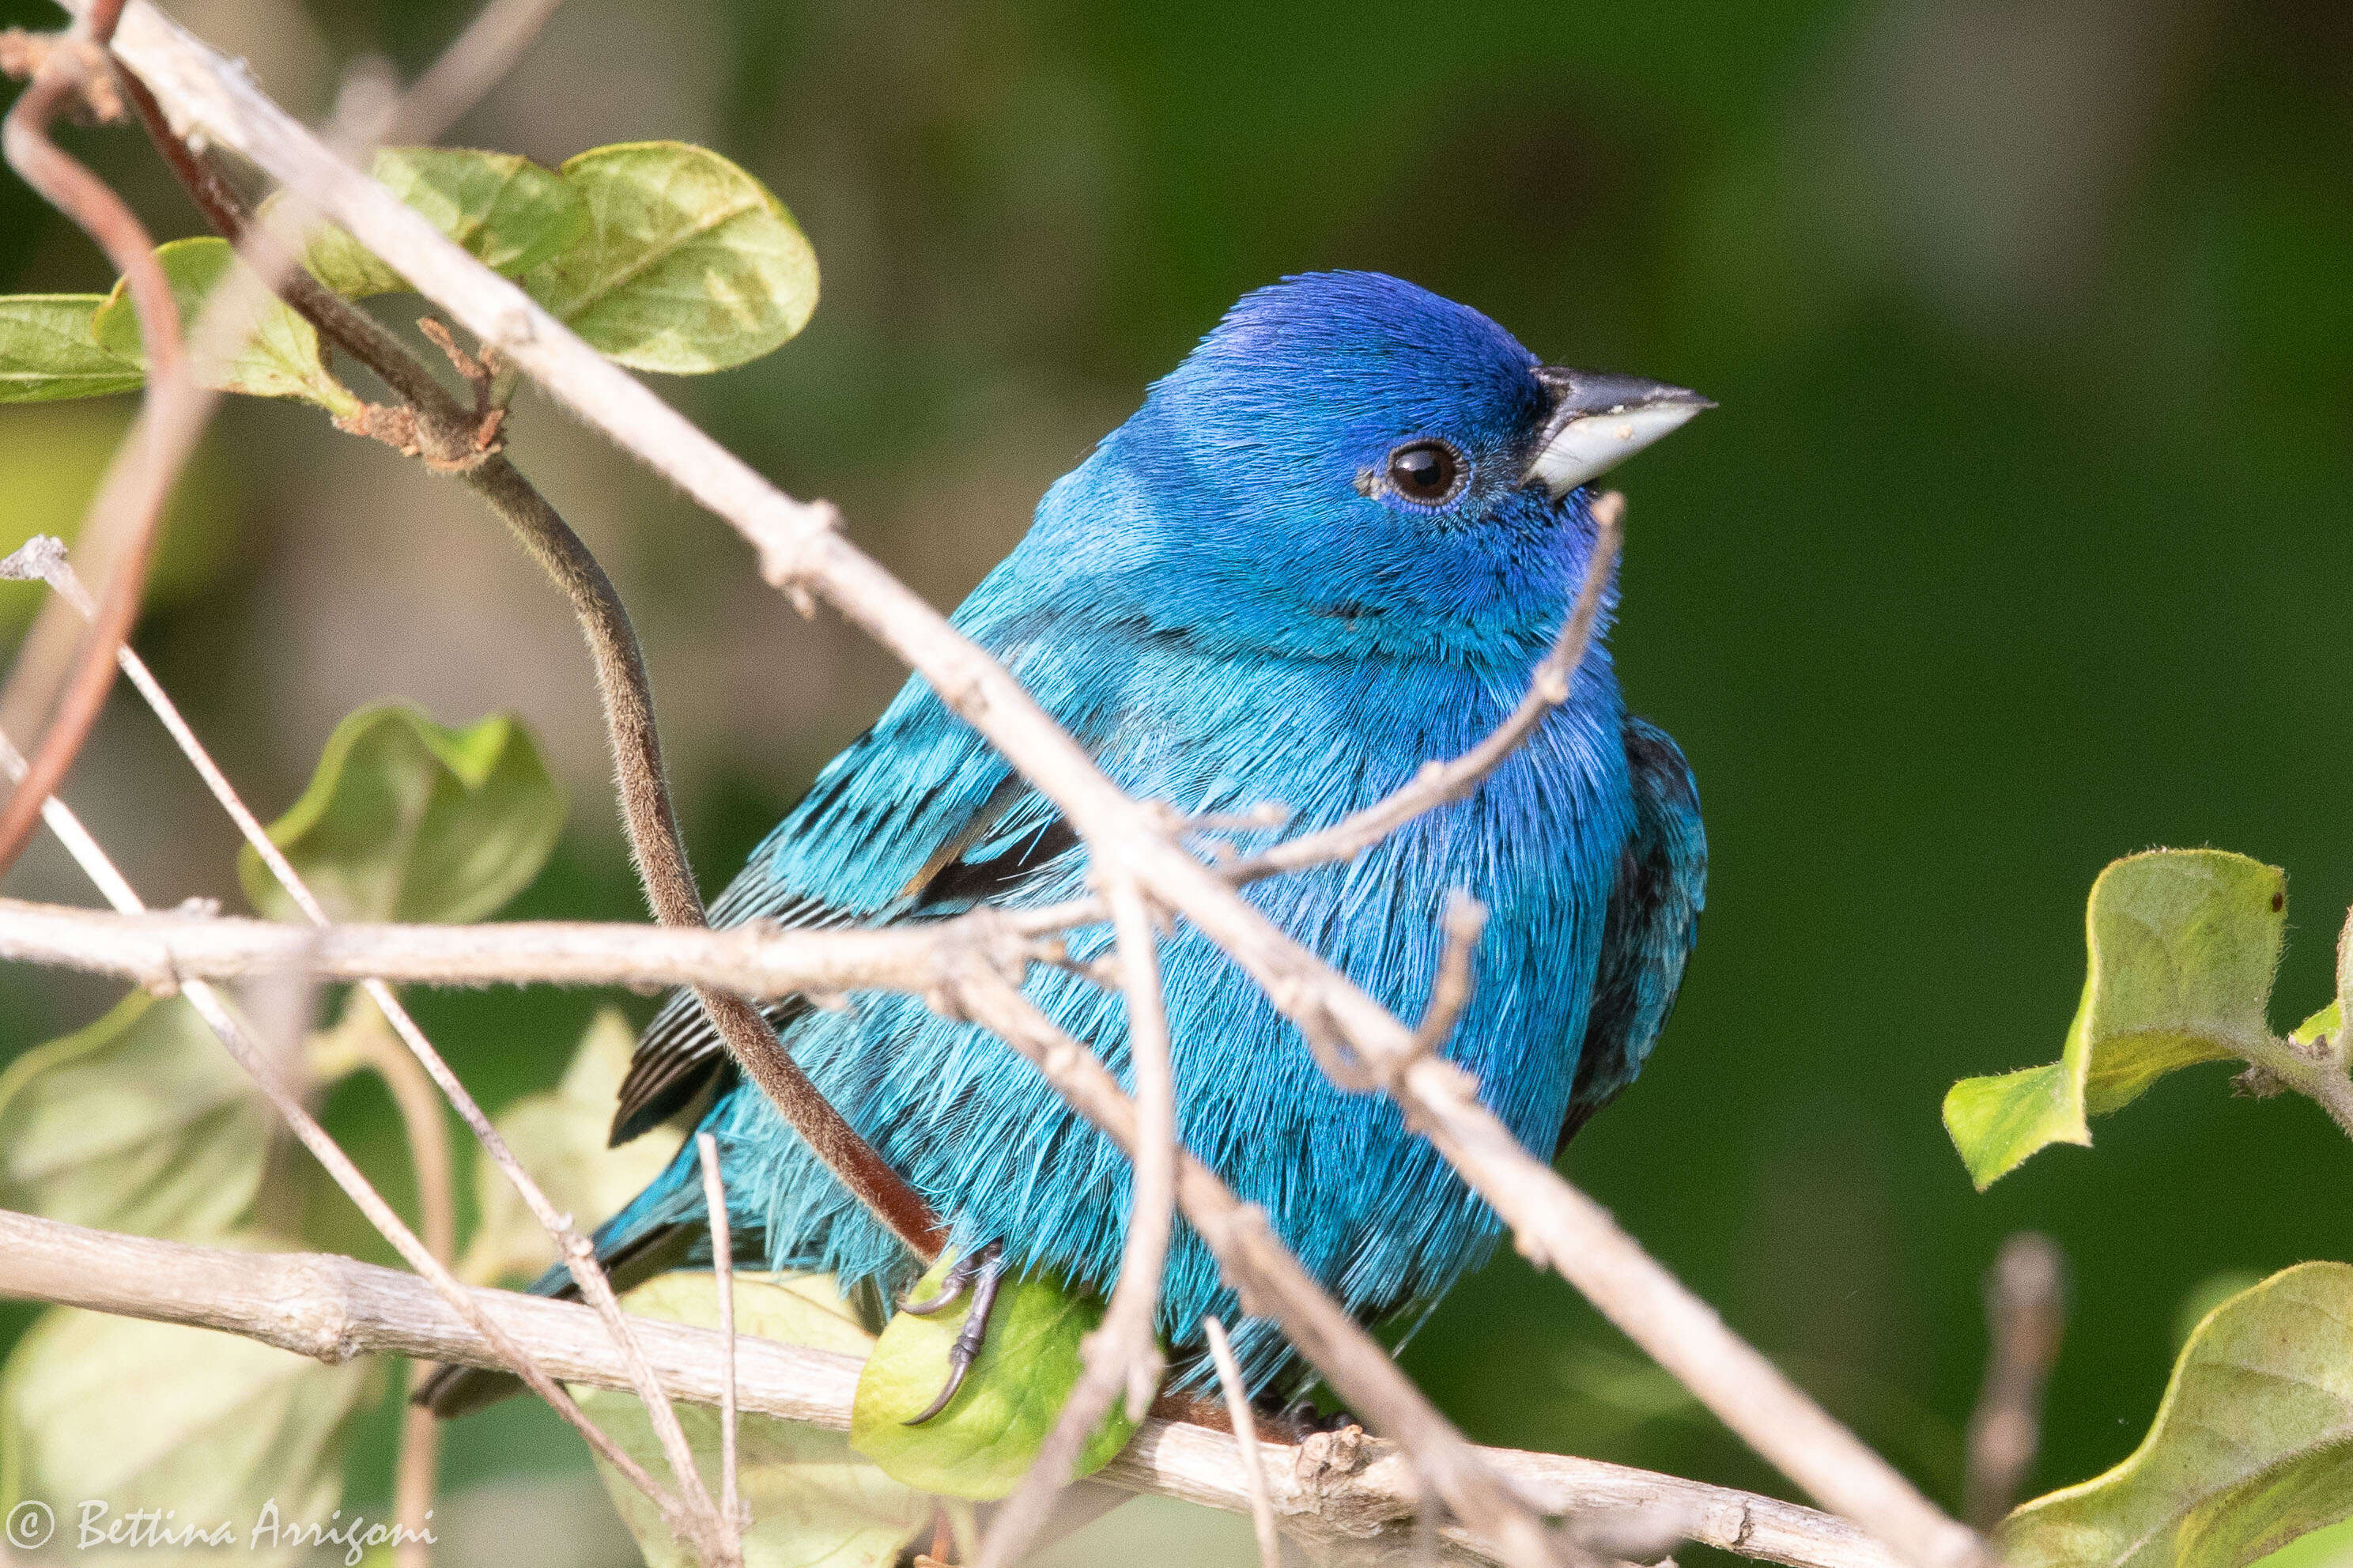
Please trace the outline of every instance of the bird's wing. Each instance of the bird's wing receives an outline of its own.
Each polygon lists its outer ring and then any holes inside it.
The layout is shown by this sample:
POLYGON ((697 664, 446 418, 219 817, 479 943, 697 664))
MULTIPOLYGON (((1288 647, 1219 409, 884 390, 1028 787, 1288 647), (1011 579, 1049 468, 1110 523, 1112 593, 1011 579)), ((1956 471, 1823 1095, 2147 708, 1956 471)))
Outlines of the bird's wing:
MULTIPOLYGON (((894 711, 842 753, 710 908, 711 925, 725 927, 764 919, 786 929, 823 930, 940 917, 1014 894, 1076 850, 1075 836, 1046 800, 983 747, 945 744, 925 732, 928 714, 919 703, 911 714, 894 711)), ((620 1090, 609 1139, 616 1146, 643 1133, 691 1102, 729 1062, 722 1042, 692 991, 673 992, 640 1038, 620 1090)), ((806 999, 788 997, 765 1003, 762 1012, 780 1030, 810 1009, 806 999)))
POLYGON ((1564 1145, 1580 1125, 1635 1079, 1672 1008, 1704 904, 1706 849, 1695 784, 1687 762, 1672 738, 1649 722, 1630 715, 1622 726, 1636 816, 1635 831, 1622 854, 1609 905, 1591 1008, 1560 1141, 1564 1145))

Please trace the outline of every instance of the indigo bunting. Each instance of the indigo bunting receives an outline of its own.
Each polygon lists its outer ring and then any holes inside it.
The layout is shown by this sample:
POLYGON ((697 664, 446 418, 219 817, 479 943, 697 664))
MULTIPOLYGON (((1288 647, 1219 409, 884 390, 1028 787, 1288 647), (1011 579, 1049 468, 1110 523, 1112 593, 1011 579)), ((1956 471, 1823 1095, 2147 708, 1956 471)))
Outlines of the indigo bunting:
MULTIPOLYGON (((1587 482, 1709 405, 1679 387, 1547 367, 1485 316, 1389 276, 1326 272, 1250 293, 1041 503, 1028 535, 955 614, 1131 794, 1205 816, 1280 803, 1288 823, 1227 835, 1242 851, 1337 821, 1479 741, 1516 705, 1563 622, 1595 547, 1587 482)), ((1442 949, 1440 910, 1457 888, 1487 906, 1472 999, 1443 1048, 1529 1150, 1546 1158, 1639 1074, 1673 1001, 1702 906, 1706 854, 1693 776, 1671 737, 1625 709, 1600 630, 1615 609, 1615 582, 1567 700, 1468 798, 1419 817, 1353 860, 1251 884, 1241 895, 1388 1006, 1411 1017, 1428 996, 1442 949)), ((1363 1321, 1411 1323, 1493 1249, 1499 1223, 1385 1097, 1337 1089, 1265 997, 1198 931, 1181 927, 1162 943, 1181 1139, 1270 1220, 1307 1269, 1363 1321)), ((1121 1253, 1131 1187, 1128 1161, 1003 1044, 902 994, 865 994, 830 1011, 795 998, 766 1008, 784 1042, 823 1093, 952 1225, 954 1249, 994 1274, 1050 1270, 1081 1287, 1108 1290, 1121 1253)), ((831 764, 712 906, 712 921, 817 928, 934 920, 987 901, 1018 908, 1086 892, 1086 853, 1054 808, 915 678, 831 764)), ((643 1034, 611 1130, 617 1144, 694 1107, 720 1149, 736 1257, 752 1266, 823 1270, 887 1303, 921 1268, 839 1185, 730 1061, 691 995, 679 993, 643 1034)), ((594 1237, 618 1286, 710 1255, 693 1142, 594 1237)), ((1159 1317, 1177 1390, 1215 1388, 1198 1320, 1238 1312, 1204 1244, 1180 1222, 1168 1259, 1159 1317)), ((1125 1079, 1128 1053, 1120 998, 1075 973, 1037 966, 1026 994, 1125 1079)), ((1244 1319, 1231 1337, 1253 1393, 1280 1398, 1306 1375, 1271 1323, 1244 1319)), ((502 1391, 493 1374, 448 1370, 425 1396, 447 1414, 502 1391)), ((1105 928, 1071 936, 1082 964, 1110 949, 1105 928)), ((561 1266, 536 1288, 567 1292, 561 1266)))

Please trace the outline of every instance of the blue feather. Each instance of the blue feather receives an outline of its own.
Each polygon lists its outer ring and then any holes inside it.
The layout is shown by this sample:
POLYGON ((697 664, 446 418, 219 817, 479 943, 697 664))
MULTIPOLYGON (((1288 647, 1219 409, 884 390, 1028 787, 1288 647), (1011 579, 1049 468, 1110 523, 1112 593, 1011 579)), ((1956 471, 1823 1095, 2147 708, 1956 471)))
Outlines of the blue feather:
MULTIPOLYGON (((1534 356, 1486 317, 1395 280, 1364 273, 1303 276, 1248 296, 1040 505, 1032 531, 955 613, 957 626, 999 657, 1124 789, 1189 813, 1284 804, 1291 832, 1331 823, 1482 738, 1519 701, 1587 569, 1596 534, 1584 490, 1557 497, 1525 474, 1556 399, 1534 356), (1449 442, 1464 470, 1456 491, 1427 505, 1383 485, 1390 453, 1416 440, 1449 442)), ((1392 1009, 1417 1015, 1440 961, 1440 911, 1456 888, 1487 904, 1474 999, 1445 1048, 1516 1137, 1540 1155, 1635 1077, 1672 1001, 1702 897, 1705 851, 1689 772, 1671 740, 1625 712, 1603 637, 1598 633, 1564 703, 1471 798, 1424 815, 1353 861, 1253 885, 1243 895, 1392 1009)), ((1493 1247, 1498 1224, 1387 1099, 1332 1086, 1295 1033, 1230 961, 1188 927, 1163 941, 1182 1139, 1247 1201, 1262 1206, 1306 1268, 1367 1322, 1426 1308, 1493 1247)), ((1130 1177, 1124 1160, 1005 1046, 903 996, 865 994, 842 1010, 776 1009, 786 1044, 818 1086, 953 1225, 958 1246, 1000 1242, 1010 1263, 1108 1289, 1123 1242, 1130 1177)), ((936 917, 984 898, 1023 906, 1082 892, 1085 857, 1047 803, 920 681, 912 681, 756 852, 715 908, 719 919, 859 924, 936 917)), ((720 1141, 739 1252, 893 1293, 916 1267, 724 1063, 691 999, 678 998, 649 1030, 616 1131, 632 1133, 714 1075, 721 1090, 702 1122, 720 1141)), ((1168 1265, 1160 1323, 1185 1378, 1203 1383, 1198 1321, 1238 1312, 1200 1239, 1181 1226, 1168 1265)), ((601 1251, 622 1257, 698 1225, 702 1198, 690 1151, 597 1234, 601 1251)), ((1038 969, 1027 994, 1127 1080, 1125 1021, 1117 997, 1066 971, 1038 969)), ((1244 1321, 1235 1337, 1254 1388, 1290 1387, 1297 1368, 1271 1325, 1244 1321)), ((1098 929, 1073 937, 1081 959, 1107 947, 1098 929)))

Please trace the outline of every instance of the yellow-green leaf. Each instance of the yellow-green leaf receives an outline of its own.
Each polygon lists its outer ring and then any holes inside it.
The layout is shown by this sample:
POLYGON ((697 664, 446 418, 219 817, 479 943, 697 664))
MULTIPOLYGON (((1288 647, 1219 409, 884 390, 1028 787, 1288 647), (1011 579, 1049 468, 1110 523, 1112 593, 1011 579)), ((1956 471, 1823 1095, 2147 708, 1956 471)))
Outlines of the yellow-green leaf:
POLYGON ((133 993, 90 1027, 27 1052, 0 1075, 0 1205, 93 1227, 187 1241, 218 1238, 243 1222, 259 1189, 278 1124, 273 1110, 185 1001, 133 993))
POLYGON ((815 254, 787 210, 757 179, 714 152, 676 142, 613 145, 582 154, 564 164, 563 180, 586 202, 587 234, 522 278, 523 288, 599 351, 625 366, 652 371, 691 375, 732 367, 771 352, 799 332, 816 305, 819 282, 815 254))
POLYGON ((2297 1026, 2288 1037, 2291 1043, 2302 1046, 2310 1046, 2326 1035, 2333 1035, 2340 1028, 2342 1021, 2339 1002, 2333 1001, 2297 1026))
MULTIPOLYGON (((586 204, 559 175, 519 155, 466 149, 405 147, 380 150, 371 170, 375 178, 447 236, 492 269, 511 277, 529 270, 579 238, 588 227, 586 204)), ((409 291, 406 281, 341 227, 326 223, 318 228, 305 253, 305 265, 322 283, 348 298, 409 291)))
POLYGON ((2132 1455, 2105 1475, 2022 1505, 2000 1529, 1996 1542, 2010 1568, 2237 1568, 2311 1531, 2353 1515, 2353 1266, 2327 1261, 2291 1267, 2212 1309, 2183 1349, 2148 1434, 2132 1455))
POLYGON ((382 1362, 370 1357, 332 1367, 240 1336, 59 1308, 45 1314, 21 1340, 0 1375, 0 1509, 35 1500, 50 1508, 58 1531, 49 1546, 71 1556, 86 1516, 98 1530, 136 1510, 174 1510, 171 1522, 208 1530, 227 1520, 231 1530, 217 1547, 139 1550, 120 1560, 163 1563, 308 1561, 290 1527, 329 1522, 342 1495, 342 1460, 355 1416, 373 1404, 382 1387, 382 1362))
MULTIPOLYGON (((362 408, 358 398, 325 370, 316 333, 308 322, 272 295, 263 295, 251 313, 242 348, 210 371, 208 384, 231 393, 310 401, 338 416, 354 415, 362 408)), ((183 333, 194 336, 204 302, 237 263, 231 247, 222 238, 207 237, 169 241, 154 252, 179 306, 183 333)), ((94 341, 102 350, 143 366, 145 355, 137 319, 124 282, 119 281, 90 323, 94 341)))
MULTIPOLYGON (((338 921, 462 922, 485 917, 530 883, 552 852, 565 818, 565 802, 525 727, 508 715, 491 715, 461 731, 445 728, 406 705, 378 705, 350 715, 328 739, 311 785, 269 832, 338 921)), ((293 918, 292 904, 248 845, 239 852, 239 876, 256 908, 275 918, 293 918)))
MULTIPOLYGON (((136 413, 135 406, 121 400, 58 403, 9 408, 0 423, 0 555, 9 554, 39 533, 76 542, 90 505, 136 413)), ((143 603, 152 608, 184 602, 235 560, 243 509, 237 494, 239 475, 223 458, 221 442, 201 446, 170 496, 143 603)), ((0 643, 9 641, 51 596, 40 583, 0 582, 0 643)))
POLYGON ((1944 1104, 1947 1128, 1980 1191, 2048 1143, 2091 1143, 2087 1117, 2119 1109, 2167 1072, 2199 1063, 2235 1057, 2269 1038, 2265 1012, 2286 922, 2284 872, 2227 852, 2158 850, 2115 862, 2095 881, 2087 908, 2088 972, 2081 1004, 2058 1063, 1998 1076, 1965 1079, 1954 1085, 1944 1104))
MULTIPOLYGON (((971 1307, 971 1290, 956 1305, 927 1318, 901 1311, 891 1319, 860 1375, 852 1414, 850 1446, 896 1478, 923 1490, 982 1500, 1003 1498, 1018 1484, 1039 1452, 1082 1370, 1081 1340, 1100 1324, 1103 1301, 1043 1276, 1003 1282, 982 1349, 955 1399, 940 1414, 916 1427, 904 1423, 930 1404, 948 1378, 948 1350, 971 1307)), ((1120 1399, 1082 1451, 1073 1478, 1090 1474, 1113 1457, 1135 1430, 1120 1399)), ((934 1294, 950 1261, 943 1256, 918 1287, 918 1295, 934 1294)))
MULTIPOLYGON (((854 1457, 844 1435, 769 1417, 745 1415, 739 1425, 739 1488, 754 1521, 744 1541, 746 1568, 890 1568, 931 1524, 934 1501, 854 1457)), ((737 1332, 857 1358, 870 1353, 874 1339, 842 1301, 829 1276, 738 1274, 733 1289, 737 1332)), ((714 1329, 718 1325, 714 1277, 707 1273, 674 1272, 657 1277, 621 1298, 630 1313, 714 1329)), ((649 1499, 599 1461, 599 1475, 651 1568, 686 1568, 696 1560, 669 1531, 649 1499)), ((621 1392, 575 1387, 575 1397, 622 1447, 657 1474, 665 1474, 662 1452, 635 1396, 621 1392)), ((714 1497, 719 1491, 719 1417, 710 1406, 681 1404, 677 1413, 714 1497)))
POLYGON ((99 344, 92 335, 92 317, 105 299, 97 295, 58 294, 0 297, 0 403, 26 403, 91 397, 137 390, 144 384, 143 367, 136 357, 125 357, 99 344))
MULTIPOLYGON (((659 1127, 615 1149, 607 1146, 615 1101, 634 1049, 635 1032, 617 1009, 607 1008, 593 1021, 556 1090, 518 1100, 500 1115, 495 1123, 524 1169, 537 1181, 558 1210, 573 1214, 584 1228, 609 1217, 643 1189, 668 1165, 684 1139, 677 1129, 659 1127)), ((485 1150, 477 1150, 475 1183, 480 1219, 465 1259, 465 1277, 480 1284, 517 1276, 534 1277, 557 1260, 554 1244, 485 1150)))

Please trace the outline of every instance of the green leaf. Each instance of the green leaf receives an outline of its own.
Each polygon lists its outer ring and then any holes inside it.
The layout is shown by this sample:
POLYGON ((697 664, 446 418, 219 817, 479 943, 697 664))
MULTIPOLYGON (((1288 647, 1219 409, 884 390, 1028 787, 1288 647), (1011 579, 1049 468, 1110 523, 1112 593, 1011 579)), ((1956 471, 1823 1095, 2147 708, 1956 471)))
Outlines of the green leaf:
MULTIPOLYGON (((739 1423, 739 1489, 754 1521, 744 1541, 746 1568, 890 1568, 932 1522, 934 1500, 854 1457, 844 1435, 769 1417, 744 1415, 739 1423)), ((854 1357, 867 1356, 875 1340, 845 1305, 829 1276, 738 1274, 733 1282, 737 1332, 854 1357)), ((621 1298, 628 1312, 709 1328, 717 1327, 715 1278, 709 1273, 673 1272, 657 1277, 621 1298)), ((621 1446, 657 1475, 667 1475, 665 1459, 637 1398, 624 1392, 575 1387, 575 1397, 621 1446)), ((670 1534, 648 1499, 600 1461, 598 1474, 652 1568, 688 1568, 694 1557, 670 1534)), ((719 1416, 710 1406, 680 1404, 679 1417, 714 1497, 719 1491, 719 1416)))
MULTIPOLYGON (((565 812, 565 802, 524 726, 506 715, 491 715, 463 730, 444 729, 410 705, 374 705, 349 715, 329 738, 308 789, 269 832, 337 921, 466 922, 491 914, 532 881, 554 846, 565 812)), ((293 919, 295 908, 248 845, 239 853, 239 875, 254 906, 273 918, 293 919)))
POLYGON ((2264 1276, 2257 1270, 2232 1267, 2211 1274, 2191 1287, 2176 1307, 2173 1321, 2172 1348, 2178 1355, 2205 1319, 2227 1301, 2263 1283, 2264 1276))
MULTIPOLYGON (((71 546, 79 537, 89 506, 136 414, 136 406, 121 398, 16 407, 5 413, 5 439, 0 439, 0 556, 13 551, 37 534, 55 535, 71 546)), ((150 609, 185 602, 231 565, 249 571, 238 547, 241 519, 248 511, 237 494, 241 473, 225 459, 224 443, 215 440, 199 447, 170 495, 143 602, 150 609)), ((0 644, 7 644, 52 596, 40 583, 0 582, 0 644)))
MULTIPOLYGON (((572 1213, 583 1226, 605 1220, 644 1189, 670 1162, 684 1137, 675 1128, 657 1128, 617 1148, 607 1147, 614 1105, 634 1048, 636 1032, 617 1009, 606 1008, 593 1020, 556 1090, 515 1101, 495 1119, 497 1127, 526 1171, 537 1181, 558 1210, 572 1213)), ((477 1150, 475 1182, 480 1221, 468 1248, 463 1273, 472 1282, 486 1283, 515 1276, 534 1277, 557 1260, 554 1244, 485 1150, 477 1150)))
MULTIPOLYGON (((955 1398, 941 1414, 917 1427, 903 1424, 931 1404, 948 1376, 947 1352, 970 1308, 970 1298, 929 1318, 901 1312, 891 1319, 860 1375, 851 1418, 850 1446, 895 1478, 928 1491, 985 1501, 1011 1492, 1037 1457, 1082 1369, 1081 1340, 1100 1324, 1104 1303, 1047 1277, 1006 1280, 999 1292, 983 1347, 955 1398)), ((1113 1457, 1135 1430, 1121 1400, 1082 1450, 1072 1478, 1090 1474, 1113 1457)), ((919 1295, 934 1292, 949 1264, 944 1256, 918 1286, 919 1295)))
POLYGON ((342 1459, 356 1416, 375 1402, 382 1387, 381 1362, 370 1357, 333 1367, 238 1336, 59 1308, 44 1314, 18 1343, 0 1376, 0 1507, 35 1499, 50 1506, 58 1530, 52 1547, 74 1543, 89 1503, 103 1504, 97 1529, 137 1509, 174 1510, 171 1525, 230 1526, 220 1548, 136 1551, 121 1560, 161 1563, 304 1561, 289 1537, 275 1545, 268 1528, 330 1522, 342 1495, 342 1459))
POLYGON ((2353 1266, 2326 1261, 2290 1268, 2215 1308, 2184 1346, 2147 1436, 2129 1457, 2101 1477, 2025 1504, 2002 1525, 1996 1542, 2012 1568, 2237 1568, 2309 1531, 2353 1514, 2353 1266))
POLYGON ((2086 912, 2090 965, 2083 997, 2059 1063, 1997 1076, 1963 1079, 1950 1089, 1944 1106, 1946 1127, 1979 1191, 2052 1142, 2091 1143, 2087 1117, 2119 1109, 2167 1072, 2202 1062, 2236 1057, 2269 1039, 2266 1009, 2286 923, 2284 872, 2226 852, 2158 850, 2115 862, 2095 880, 2086 912))
POLYGON ((242 1223, 258 1192, 275 1135, 277 1118, 257 1088, 183 998, 162 1001, 136 991, 94 1024, 21 1055, 0 1077, 0 1197, 5 1206, 84 1225, 186 1241, 215 1239, 242 1223))
MULTIPOLYGON (((254 311, 242 349, 228 358, 211 385, 224 391, 259 397, 291 398, 311 402, 338 416, 356 415, 363 406, 352 393, 325 370, 315 329, 275 296, 264 296, 254 311)), ((195 334, 205 301, 237 263, 232 247, 218 238, 206 237, 170 241, 154 252, 178 304, 184 335, 195 334)), ((120 280, 91 319, 94 342, 104 351, 143 366, 145 356, 135 312, 120 280)))
MULTIPOLYGON (((411 147, 384 149, 375 155, 372 175, 451 239, 495 270, 516 277, 582 238, 589 225, 586 202, 559 175, 519 155, 463 149, 411 147)), ((411 291, 407 282, 340 226, 320 225, 305 253, 306 267, 326 286, 349 298, 411 291)), ((265 218, 278 196, 264 205, 265 218)))
POLYGON ((126 358, 101 345, 92 336, 92 316, 105 300, 98 295, 59 294, 0 297, 0 403, 26 403, 101 396, 140 389, 145 380, 142 366, 136 357, 126 358))
POLYGON ((2325 1035, 2333 1035, 2340 1028, 2342 1022, 2339 1003, 2332 1001, 2329 1004, 2306 1020, 2287 1037, 2291 1043, 2302 1046, 2310 1046, 2325 1035))
POLYGON ((590 227, 583 238, 520 280, 532 295, 605 355, 634 369, 694 375, 735 366, 771 352, 799 332, 816 305, 819 283, 815 254, 786 207, 752 175, 713 152, 676 142, 614 145, 582 154, 564 164, 563 179, 586 200, 590 227))

